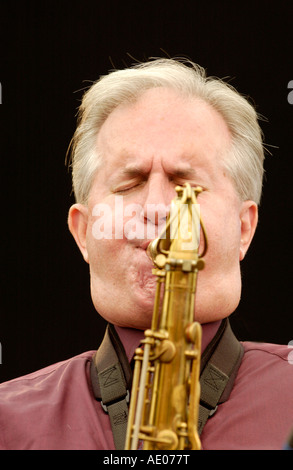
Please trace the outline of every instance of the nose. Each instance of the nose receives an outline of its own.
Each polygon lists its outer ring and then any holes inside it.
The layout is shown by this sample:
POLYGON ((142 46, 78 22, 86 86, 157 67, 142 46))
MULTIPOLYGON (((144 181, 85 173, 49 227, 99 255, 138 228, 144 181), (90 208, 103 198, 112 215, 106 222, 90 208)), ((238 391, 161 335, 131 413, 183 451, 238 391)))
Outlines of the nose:
POLYGON ((158 226, 162 225, 166 221, 168 213, 169 212, 168 207, 163 204, 159 203, 151 203, 147 205, 147 206, 144 210, 143 215, 145 224, 146 223, 150 223, 154 225, 158 226))
POLYGON ((160 226, 165 223, 170 210, 170 204, 171 200, 169 194, 169 192, 166 186, 162 180, 158 178, 156 180, 155 178, 151 181, 149 181, 147 194, 146 198, 144 202, 143 211, 143 215, 144 223, 149 224, 156 226, 160 226))

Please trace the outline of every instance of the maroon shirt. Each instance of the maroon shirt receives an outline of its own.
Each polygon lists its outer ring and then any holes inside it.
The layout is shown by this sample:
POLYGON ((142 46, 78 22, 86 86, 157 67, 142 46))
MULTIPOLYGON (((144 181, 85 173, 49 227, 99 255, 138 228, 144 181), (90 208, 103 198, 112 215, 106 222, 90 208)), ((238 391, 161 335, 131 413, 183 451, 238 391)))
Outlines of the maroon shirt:
MULTIPOLYGON (((3 383, 0 387, 0 449, 28 449, 32 450, 77 449, 115 449, 108 415, 102 409, 99 403, 95 400, 90 379, 90 364, 94 351, 89 351, 31 374, 3 383)), ((245 342, 244 344, 245 353, 229 400, 218 407, 218 411, 207 422, 201 436, 202 449, 282 449, 293 425, 293 366, 287 357, 292 349, 287 346, 245 342)), ((116 328, 126 349, 127 357, 131 357, 141 338, 141 332, 116 328)), ((203 325, 203 350, 217 331, 219 323, 203 325)))

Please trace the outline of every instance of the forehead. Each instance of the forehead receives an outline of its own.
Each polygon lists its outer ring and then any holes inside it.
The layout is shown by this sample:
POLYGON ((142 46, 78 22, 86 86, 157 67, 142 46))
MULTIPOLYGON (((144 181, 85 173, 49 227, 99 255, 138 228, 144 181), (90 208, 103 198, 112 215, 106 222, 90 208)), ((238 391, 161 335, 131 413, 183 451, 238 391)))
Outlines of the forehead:
POLYGON ((102 126, 97 138, 97 145, 102 154, 114 155, 118 150, 125 163, 135 156, 140 160, 148 155, 158 155, 163 156, 177 154, 182 159, 190 162, 194 155, 204 154, 207 156, 224 151, 230 143, 230 133, 222 116, 206 102, 199 98, 182 96, 177 91, 163 88, 154 88, 145 92, 133 103, 121 104, 110 114, 102 126))

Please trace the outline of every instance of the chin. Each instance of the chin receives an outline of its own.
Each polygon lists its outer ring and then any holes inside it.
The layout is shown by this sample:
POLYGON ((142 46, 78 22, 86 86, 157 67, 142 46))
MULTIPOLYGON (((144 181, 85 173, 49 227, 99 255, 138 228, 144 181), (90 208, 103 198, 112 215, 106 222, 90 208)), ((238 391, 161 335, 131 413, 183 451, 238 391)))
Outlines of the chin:
POLYGON ((127 316, 126 316, 122 318, 121 317, 114 319, 112 318, 107 320, 111 323, 112 323, 117 326, 125 328, 132 328, 137 330, 141 330, 143 331, 151 327, 151 325, 152 315, 144 314, 143 315, 139 315, 134 318, 127 318, 127 316))
POLYGON ((219 295, 210 299, 210 301, 201 302, 200 298, 196 299, 195 304, 195 320, 202 324, 214 322, 229 317, 236 309, 239 304, 240 298, 237 294, 233 295, 221 296, 220 292, 219 295))
POLYGON ((120 327, 144 330, 150 328, 153 314, 154 296, 152 298, 145 295, 139 297, 137 291, 134 299, 130 293, 127 299, 122 296, 117 299, 113 297, 110 303, 105 303, 100 297, 93 299, 93 303, 98 314, 108 322, 120 327))

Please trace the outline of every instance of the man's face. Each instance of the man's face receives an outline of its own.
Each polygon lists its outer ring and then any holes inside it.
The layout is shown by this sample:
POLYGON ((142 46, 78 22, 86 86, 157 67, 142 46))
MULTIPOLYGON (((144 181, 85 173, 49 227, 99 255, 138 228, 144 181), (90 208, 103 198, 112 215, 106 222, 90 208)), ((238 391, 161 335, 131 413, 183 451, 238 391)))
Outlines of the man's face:
POLYGON ((250 201, 241 202, 230 178, 223 168, 223 159, 231 144, 230 133, 222 117, 206 103, 197 99, 187 100, 171 90, 159 88, 146 91, 136 103, 118 106, 105 121, 97 137, 97 147, 104 161, 96 175, 89 195, 88 206, 74 205, 69 213, 69 226, 90 268, 92 300, 99 314, 116 325, 143 329, 149 327, 153 310, 156 280, 152 273, 152 264, 146 253, 149 232, 153 227, 154 239, 165 220, 163 207, 167 208, 176 194, 175 187, 188 181, 192 186, 199 185, 204 189, 198 198, 201 216, 206 228, 209 246, 205 259, 205 269, 199 273, 196 293, 195 318, 202 323, 213 321, 227 316, 234 311, 239 301, 241 288, 240 265, 239 261, 243 258, 253 236, 257 220, 257 206, 250 201), (108 227, 107 238, 102 234, 108 227), (105 211, 98 214, 99 207, 105 211))

